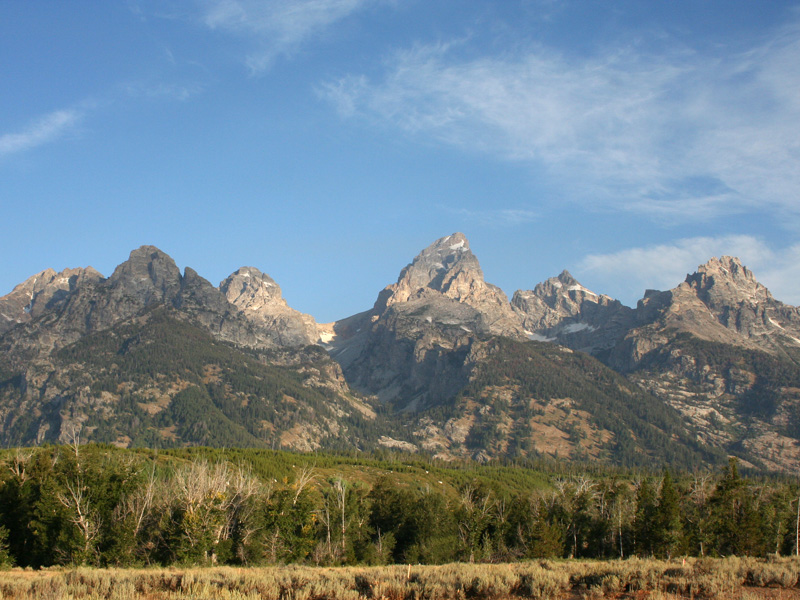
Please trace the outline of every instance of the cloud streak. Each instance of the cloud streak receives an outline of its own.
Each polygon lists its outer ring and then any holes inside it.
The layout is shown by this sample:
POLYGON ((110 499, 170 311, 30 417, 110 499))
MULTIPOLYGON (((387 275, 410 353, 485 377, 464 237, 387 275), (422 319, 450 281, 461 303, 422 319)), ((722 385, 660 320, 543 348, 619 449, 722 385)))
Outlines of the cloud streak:
POLYGON ((511 226, 534 222, 539 220, 539 215, 534 211, 522 209, 499 209, 477 210, 462 208, 455 209, 449 208, 445 208, 450 212, 459 216, 471 222, 492 226, 511 226))
POLYGON ((54 141, 76 126, 81 117, 81 112, 71 109, 65 109, 52 112, 40 118, 22 131, 15 133, 8 133, 0 136, 0 157, 2 157, 27 151, 54 141))
POLYGON ((764 209, 800 216, 800 167, 800 61, 800 25, 786 26, 767 43, 736 55, 714 56, 687 49, 654 55, 627 48, 610 48, 591 57, 570 58, 541 46, 501 57, 461 58, 458 44, 423 45, 396 53, 387 63, 382 80, 353 75, 327 82, 318 90, 346 118, 359 118, 468 150, 536 164, 573 199, 601 207, 638 211, 657 218, 682 219, 710 218, 723 212, 764 209))
POLYGON ((671 289, 683 281, 688 273, 696 272, 697 266, 706 262, 713 256, 731 255, 739 258, 773 294, 776 298, 789 304, 800 305, 800 244, 780 249, 774 249, 758 238, 746 234, 716 237, 697 237, 678 240, 672 243, 627 249, 616 253, 590 255, 584 258, 578 266, 577 273, 584 278, 590 278, 601 286, 598 290, 618 298, 627 304, 634 304, 642 296, 645 289, 671 289))
POLYGON ((251 39, 257 47, 247 58, 247 66, 255 73, 268 69, 278 56, 291 54, 310 39, 344 18, 382 0, 295 0, 288 2, 281 0, 210 0, 203 3, 204 10, 202 21, 207 27, 251 39))

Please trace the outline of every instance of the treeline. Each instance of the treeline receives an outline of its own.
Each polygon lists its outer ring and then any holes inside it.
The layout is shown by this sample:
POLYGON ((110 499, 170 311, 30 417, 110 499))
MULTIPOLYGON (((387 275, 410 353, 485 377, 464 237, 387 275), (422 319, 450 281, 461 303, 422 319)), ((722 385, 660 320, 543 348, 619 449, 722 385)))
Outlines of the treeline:
POLYGON ((299 459, 289 478, 260 477, 246 461, 209 461, 199 453, 177 457, 78 444, 7 452, 0 478, 0 563, 36 567, 72 564, 106 566, 303 563, 316 565, 514 561, 523 559, 568 557, 623 558, 634 555, 663 557, 792 554, 797 551, 797 485, 781 481, 753 480, 740 475, 735 461, 716 474, 626 478, 619 476, 549 476, 549 485, 523 490, 481 477, 437 484, 402 477, 392 469, 349 470, 347 477, 320 470, 299 459))

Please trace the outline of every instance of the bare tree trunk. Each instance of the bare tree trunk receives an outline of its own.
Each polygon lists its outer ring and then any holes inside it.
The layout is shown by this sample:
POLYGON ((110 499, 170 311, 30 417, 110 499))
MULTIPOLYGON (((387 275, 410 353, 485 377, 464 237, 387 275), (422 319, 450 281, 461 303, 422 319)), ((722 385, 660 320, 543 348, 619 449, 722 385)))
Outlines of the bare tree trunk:
POLYGON ((798 496, 797 501, 797 523, 795 531, 794 546, 794 556, 800 556, 800 496, 798 496))
POLYGON ((346 505, 347 483, 342 479, 340 478, 336 480, 335 487, 338 502, 341 513, 341 546, 342 556, 346 557, 346 531, 347 527, 346 518, 346 505))

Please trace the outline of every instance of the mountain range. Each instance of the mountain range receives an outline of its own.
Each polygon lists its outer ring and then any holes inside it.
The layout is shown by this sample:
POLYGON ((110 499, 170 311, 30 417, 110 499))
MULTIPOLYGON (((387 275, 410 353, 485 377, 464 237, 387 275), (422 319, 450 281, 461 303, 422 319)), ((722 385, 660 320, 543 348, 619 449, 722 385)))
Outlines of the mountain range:
POLYGON ((800 467, 800 309, 778 302, 735 257, 713 258, 670 291, 648 290, 634 309, 584 287, 566 271, 510 298, 487 281, 465 235, 458 232, 435 241, 401 271, 397 280, 379 292, 370 310, 324 325, 286 305, 277 282, 254 267, 243 267, 215 286, 187 267, 182 274, 171 257, 151 245, 138 248, 107 278, 90 267, 37 273, 0 299, 0 443, 7 446, 90 440, 129 446, 207 445, 368 451, 383 448, 426 453, 444 460, 547 457, 625 465, 671 465, 689 468, 718 463, 733 454, 754 469, 794 472, 800 467))

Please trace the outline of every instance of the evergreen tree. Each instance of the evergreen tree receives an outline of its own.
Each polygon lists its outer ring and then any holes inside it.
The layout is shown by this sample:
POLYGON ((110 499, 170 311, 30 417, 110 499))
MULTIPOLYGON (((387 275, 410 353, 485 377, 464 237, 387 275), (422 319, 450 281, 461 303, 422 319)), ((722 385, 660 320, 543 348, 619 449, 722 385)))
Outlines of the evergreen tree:
POLYGON ((670 558, 682 550, 682 530, 680 498, 669 471, 665 470, 663 478, 657 507, 655 513, 653 527, 653 535, 655 552, 658 556, 670 558))
POLYGON ((765 553, 767 544, 764 534, 763 522, 756 497, 752 494, 752 490, 748 481, 740 477, 738 470, 738 460, 731 458, 709 502, 711 514, 714 549, 715 553, 722 556, 733 555, 756 555, 765 553))
POLYGON ((646 478, 638 486, 636 497, 636 507, 634 528, 635 542, 635 551, 638 556, 652 556, 655 550, 656 540, 655 533, 657 506, 657 502, 655 490, 650 480, 646 478))

